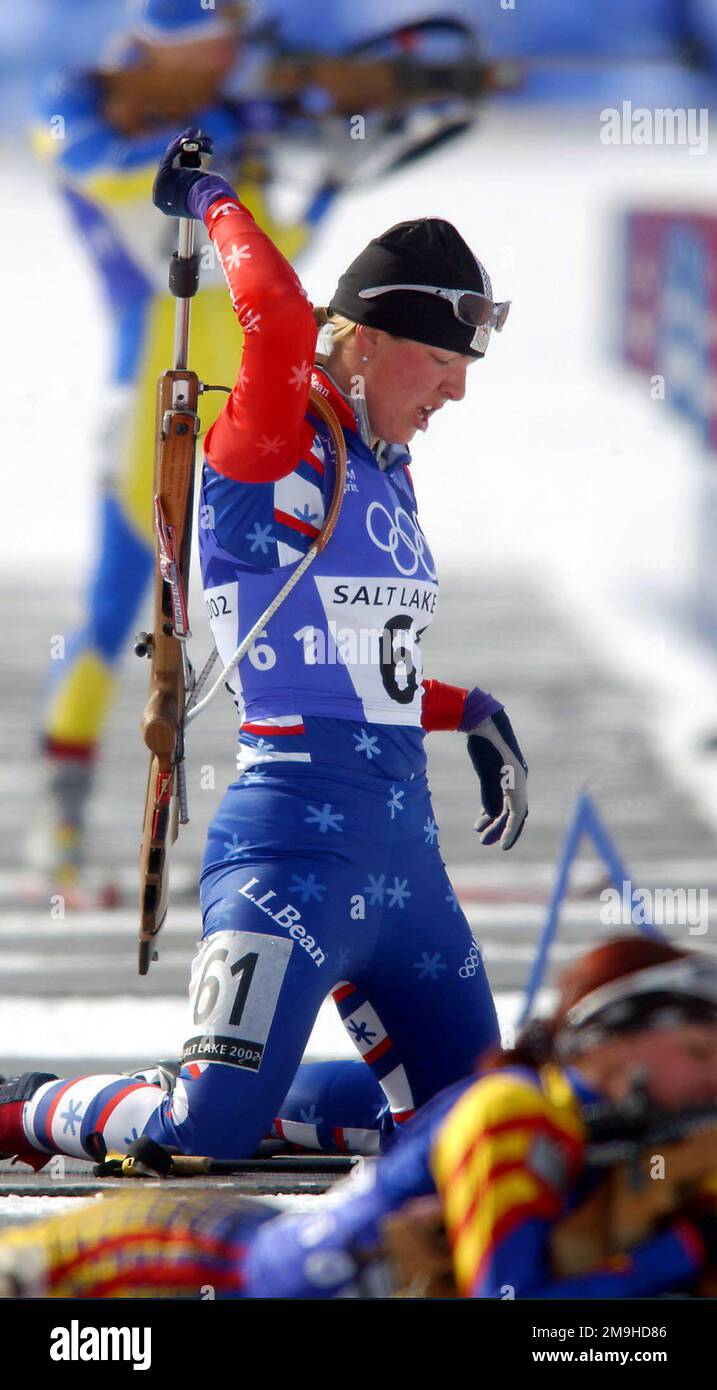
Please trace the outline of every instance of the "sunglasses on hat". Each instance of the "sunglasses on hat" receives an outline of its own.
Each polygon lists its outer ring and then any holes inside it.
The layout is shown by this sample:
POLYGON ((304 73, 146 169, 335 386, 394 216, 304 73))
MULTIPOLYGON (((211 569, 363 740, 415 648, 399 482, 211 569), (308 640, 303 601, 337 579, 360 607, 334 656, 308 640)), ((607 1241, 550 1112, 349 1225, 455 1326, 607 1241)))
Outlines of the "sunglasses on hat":
POLYGON ((494 328, 500 332, 505 324, 512 301, 495 302, 488 296, 472 290, 463 290, 414 284, 393 284, 364 289, 357 292, 360 299, 372 299, 386 293, 397 291, 408 291, 428 294, 448 301, 452 306, 455 318, 471 327, 485 329, 494 328))

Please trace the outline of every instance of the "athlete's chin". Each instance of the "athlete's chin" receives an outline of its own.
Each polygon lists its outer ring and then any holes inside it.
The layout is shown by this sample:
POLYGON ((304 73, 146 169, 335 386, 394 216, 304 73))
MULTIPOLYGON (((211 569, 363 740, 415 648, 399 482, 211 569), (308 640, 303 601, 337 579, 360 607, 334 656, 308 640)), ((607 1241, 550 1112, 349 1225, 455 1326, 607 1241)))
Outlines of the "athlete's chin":
POLYGON ((384 431, 382 430, 380 422, 371 422, 378 437, 393 445, 400 446, 405 446, 409 444, 416 434, 418 426, 414 417, 409 420, 393 422, 386 422, 384 431))

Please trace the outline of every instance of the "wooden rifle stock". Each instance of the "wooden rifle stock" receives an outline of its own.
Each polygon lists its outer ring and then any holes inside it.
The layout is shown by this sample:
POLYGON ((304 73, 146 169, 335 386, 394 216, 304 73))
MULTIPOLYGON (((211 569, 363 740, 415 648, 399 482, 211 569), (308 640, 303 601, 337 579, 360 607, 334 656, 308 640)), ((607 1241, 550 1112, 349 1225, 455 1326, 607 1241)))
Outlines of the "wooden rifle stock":
POLYGON ((152 661, 150 691, 141 722, 143 737, 151 755, 146 799, 140 869, 141 892, 139 950, 139 974, 146 974, 152 957, 152 944, 166 917, 168 898, 167 852, 176 839, 179 819, 187 820, 184 803, 182 728, 189 669, 185 645, 189 632, 186 608, 190 556, 197 410, 199 385, 197 375, 185 369, 163 372, 158 384, 155 448, 155 525, 157 554, 153 631, 148 643, 152 661))

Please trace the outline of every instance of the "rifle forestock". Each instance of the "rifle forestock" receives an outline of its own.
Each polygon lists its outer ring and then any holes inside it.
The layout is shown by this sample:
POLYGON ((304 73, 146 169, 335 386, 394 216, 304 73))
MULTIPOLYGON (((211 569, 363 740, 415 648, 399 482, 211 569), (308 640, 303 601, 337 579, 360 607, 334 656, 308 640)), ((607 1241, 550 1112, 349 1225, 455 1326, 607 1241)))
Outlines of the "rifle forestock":
POLYGON ((174 370, 163 373, 158 388, 155 452, 155 516, 157 535, 157 564, 155 588, 154 627, 151 646, 152 666, 149 697, 141 721, 144 742, 167 768, 173 757, 179 727, 184 713, 185 687, 183 640, 187 634, 184 594, 188 585, 194 470, 195 439, 197 430, 198 379, 194 373, 174 370))

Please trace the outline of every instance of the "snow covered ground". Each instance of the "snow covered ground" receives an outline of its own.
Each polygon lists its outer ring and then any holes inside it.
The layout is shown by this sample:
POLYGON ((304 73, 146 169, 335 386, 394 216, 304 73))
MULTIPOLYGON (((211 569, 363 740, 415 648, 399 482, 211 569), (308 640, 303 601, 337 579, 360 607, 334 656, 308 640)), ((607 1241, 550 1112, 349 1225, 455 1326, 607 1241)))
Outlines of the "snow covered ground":
MULTIPOLYGON (((2 1007, 2 1027, 0 1031, 0 1054, 4 1060, 23 1055, 35 1045, 40 1032, 52 1038, 52 1064, 62 1072, 62 1058, 77 1058, 87 1047, 88 1038, 102 1037, 102 1052, 111 1068, 112 1058, 125 1058, 128 1037, 141 1038, 148 1059, 167 1055, 168 1041, 184 1038, 187 1031, 187 1005, 183 999, 139 998, 128 996, 116 996, 110 999, 88 1000, 69 996, 58 1000, 38 1000, 26 997, 4 1000, 2 1007)), ((308 1043, 306 1059, 314 1061, 338 1057, 355 1060, 357 1053, 332 1004, 329 1000, 322 1008, 308 1043)), ((507 1030, 517 1020, 522 996, 518 991, 500 991, 497 998, 502 1027, 507 1030)))

